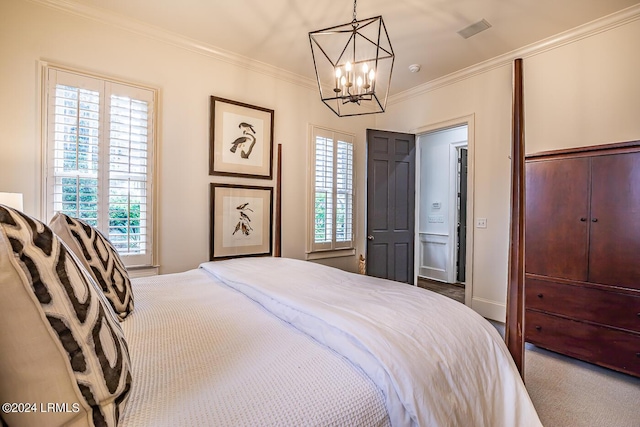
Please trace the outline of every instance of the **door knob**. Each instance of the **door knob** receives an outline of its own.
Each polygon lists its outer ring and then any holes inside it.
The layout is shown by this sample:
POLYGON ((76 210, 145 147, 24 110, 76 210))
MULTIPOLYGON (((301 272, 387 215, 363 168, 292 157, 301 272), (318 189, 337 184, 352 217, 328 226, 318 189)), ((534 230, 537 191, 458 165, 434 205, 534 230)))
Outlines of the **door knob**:
POLYGON ((582 222, 586 222, 586 218, 585 217, 581 217, 580 220, 582 222))
POLYGON ((369 236, 368 234, 367 239, 371 241, 374 240, 374 236, 370 235, 369 236))
POLYGON ((592 222, 594 222, 594 223, 598 221, 598 219, 596 218, 592 218, 592 222))

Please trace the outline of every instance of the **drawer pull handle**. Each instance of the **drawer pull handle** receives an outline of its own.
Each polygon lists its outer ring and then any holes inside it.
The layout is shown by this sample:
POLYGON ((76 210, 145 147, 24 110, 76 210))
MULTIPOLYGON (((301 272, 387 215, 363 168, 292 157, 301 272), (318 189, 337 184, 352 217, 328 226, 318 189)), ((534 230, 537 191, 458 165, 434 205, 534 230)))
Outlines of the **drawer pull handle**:
MULTIPOLYGON (((538 299, 539 298, 543 298, 543 294, 542 293, 538 293, 540 294, 537 294, 538 299)), ((640 316, 640 313, 639 314, 640 316)))
POLYGON ((592 222, 595 222, 593 223, 598 222, 598 219, 596 218, 592 218, 592 222))
POLYGON ((539 331, 543 328, 542 327, 538 325, 534 327, 536 328, 535 329, 538 331, 539 331))
POLYGON ((581 217, 580 220, 582 222, 586 222, 587 218, 583 217, 581 217))

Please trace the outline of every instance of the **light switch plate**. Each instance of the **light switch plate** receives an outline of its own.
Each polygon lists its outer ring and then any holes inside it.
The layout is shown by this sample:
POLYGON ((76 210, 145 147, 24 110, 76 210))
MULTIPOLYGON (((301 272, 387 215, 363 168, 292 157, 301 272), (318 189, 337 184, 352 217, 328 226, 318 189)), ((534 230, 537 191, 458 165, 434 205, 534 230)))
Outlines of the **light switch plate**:
POLYGON ((476 223, 476 227, 479 228, 487 228, 487 219, 485 218, 477 218, 476 223))

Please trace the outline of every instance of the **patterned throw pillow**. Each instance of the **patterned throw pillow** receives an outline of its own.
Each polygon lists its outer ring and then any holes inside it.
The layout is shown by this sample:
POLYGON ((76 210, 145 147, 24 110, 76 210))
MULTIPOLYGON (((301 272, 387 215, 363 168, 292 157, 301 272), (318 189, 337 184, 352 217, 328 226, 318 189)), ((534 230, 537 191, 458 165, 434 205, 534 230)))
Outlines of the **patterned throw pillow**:
POLYGON ((108 302, 76 258, 46 224, 0 204, 0 402, 16 403, 15 411, 3 406, 3 420, 9 425, 31 426, 66 425, 116 426, 131 389, 130 357, 122 330, 108 302))
POLYGON ((124 319, 132 312, 134 307, 131 283, 126 269, 117 251, 105 236, 84 221, 58 212, 50 222, 51 229, 61 238, 80 260, 102 290, 120 319, 124 319))

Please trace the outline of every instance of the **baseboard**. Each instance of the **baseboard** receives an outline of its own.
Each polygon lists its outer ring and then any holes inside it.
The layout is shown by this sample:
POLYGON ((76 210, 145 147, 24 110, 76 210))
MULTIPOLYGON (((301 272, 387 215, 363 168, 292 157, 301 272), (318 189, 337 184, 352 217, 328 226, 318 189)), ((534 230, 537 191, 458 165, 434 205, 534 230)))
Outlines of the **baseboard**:
POLYGON ((504 323, 506 319, 506 305, 493 301, 476 297, 472 298, 471 308, 479 314, 484 317, 493 320, 504 323))

